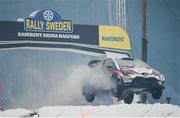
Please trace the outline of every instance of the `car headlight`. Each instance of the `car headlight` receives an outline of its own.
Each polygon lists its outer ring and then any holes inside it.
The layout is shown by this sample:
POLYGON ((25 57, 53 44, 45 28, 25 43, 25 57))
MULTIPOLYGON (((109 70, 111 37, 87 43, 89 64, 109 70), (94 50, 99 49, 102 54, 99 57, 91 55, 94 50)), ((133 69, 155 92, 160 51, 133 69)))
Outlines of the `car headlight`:
POLYGON ((158 81, 158 84, 161 85, 162 85, 162 81, 158 81))
POLYGON ((162 86, 165 86, 165 82, 163 81, 158 81, 158 84, 162 86))
POLYGON ((160 73, 155 70, 153 70, 152 73, 154 76, 160 76, 160 73))
POLYGON ((161 77, 163 82, 164 80, 165 82, 165 76, 163 75, 161 77))

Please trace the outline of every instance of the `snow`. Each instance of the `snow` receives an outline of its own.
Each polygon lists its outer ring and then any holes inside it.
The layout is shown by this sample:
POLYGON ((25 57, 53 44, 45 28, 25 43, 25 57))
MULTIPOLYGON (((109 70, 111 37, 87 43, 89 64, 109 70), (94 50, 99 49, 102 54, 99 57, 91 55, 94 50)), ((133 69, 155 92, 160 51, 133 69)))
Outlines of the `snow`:
POLYGON ((23 109, 21 108, 19 108, 17 109, 10 109, 3 111, 0 112, 0 117, 18 117, 25 116, 33 111, 29 110, 23 109))
POLYGON ((133 117, 131 116, 144 117, 150 116, 153 117, 172 117, 176 116, 177 117, 179 116, 180 118, 180 107, 175 105, 167 104, 163 104, 157 103, 155 104, 130 104, 132 105, 127 104, 107 105, 99 105, 95 106, 90 105, 82 106, 47 106, 37 109, 33 111, 32 110, 20 109, 11 109, 0 112, 0 117, 9 116, 13 116, 17 117, 28 116, 34 112, 37 112, 38 114, 39 115, 35 114, 35 116, 44 117, 57 117, 55 116, 63 117, 67 117, 65 116, 72 117, 105 117, 103 116, 110 117, 133 117))

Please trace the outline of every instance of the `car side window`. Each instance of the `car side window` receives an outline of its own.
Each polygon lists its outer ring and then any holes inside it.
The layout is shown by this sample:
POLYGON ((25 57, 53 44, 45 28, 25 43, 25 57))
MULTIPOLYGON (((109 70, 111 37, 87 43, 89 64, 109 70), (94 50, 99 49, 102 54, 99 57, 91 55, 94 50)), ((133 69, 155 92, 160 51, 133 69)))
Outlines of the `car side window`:
POLYGON ((106 60, 105 59, 104 66, 106 68, 107 68, 109 67, 107 66, 112 67, 113 71, 115 69, 115 65, 113 61, 110 59, 106 60))

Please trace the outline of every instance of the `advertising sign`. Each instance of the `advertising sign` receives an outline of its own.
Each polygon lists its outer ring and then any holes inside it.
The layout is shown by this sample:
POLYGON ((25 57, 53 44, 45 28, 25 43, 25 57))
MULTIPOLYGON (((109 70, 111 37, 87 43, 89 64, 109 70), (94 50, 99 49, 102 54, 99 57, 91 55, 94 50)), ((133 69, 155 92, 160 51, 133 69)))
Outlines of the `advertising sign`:
POLYGON ((44 10, 39 10, 35 12, 33 12, 35 13, 28 18, 25 18, 24 25, 25 30, 28 31, 42 31, 53 32, 70 33, 73 31, 73 27, 72 20, 63 19, 56 11, 49 9, 42 9, 44 10))
POLYGON ((127 50, 131 50, 130 40, 129 39, 128 35, 122 28, 114 26, 101 26, 100 24, 99 29, 99 46, 101 47, 112 48, 123 49, 127 50))
POLYGON ((69 19, 61 17, 58 13, 53 10, 49 9, 45 9, 41 10, 38 10, 29 15, 29 17, 25 18, 23 22, 7 21, 0 21, 0 49, 7 48, 29 47, 48 48, 66 48, 70 49, 83 50, 91 52, 104 53, 104 51, 118 52, 122 52, 122 50, 127 52, 131 52, 131 47, 129 38, 126 32, 120 28, 115 26, 81 25, 73 24, 73 21, 69 19))

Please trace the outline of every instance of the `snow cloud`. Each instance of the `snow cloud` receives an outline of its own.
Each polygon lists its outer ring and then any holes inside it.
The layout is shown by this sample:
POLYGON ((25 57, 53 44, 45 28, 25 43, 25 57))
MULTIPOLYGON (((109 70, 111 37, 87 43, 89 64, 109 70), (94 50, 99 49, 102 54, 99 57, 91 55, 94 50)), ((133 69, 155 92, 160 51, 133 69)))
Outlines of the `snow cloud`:
MULTIPOLYGON (((90 69, 87 65, 89 61, 95 58, 95 57, 88 56, 70 53, 54 52, 47 51, 45 52, 41 51, 19 50, 17 51, 8 51, 8 53, 3 53, 3 57, 5 61, 1 65, 3 70, 1 75, 4 79, 3 84, 4 100, 4 104, 5 108, 26 108, 31 109, 38 108, 43 106, 64 105, 78 105, 89 104, 85 100, 84 96, 82 95, 82 91, 83 83, 90 82, 99 87, 106 89, 110 87, 109 80, 102 75, 104 74, 99 74, 99 72, 95 72, 90 69)), ((98 103, 102 103, 101 101, 98 103)))

